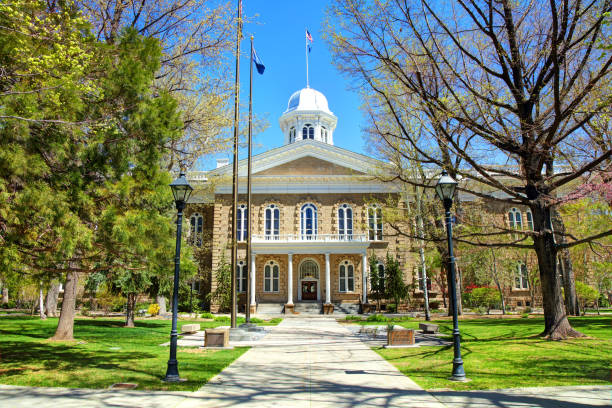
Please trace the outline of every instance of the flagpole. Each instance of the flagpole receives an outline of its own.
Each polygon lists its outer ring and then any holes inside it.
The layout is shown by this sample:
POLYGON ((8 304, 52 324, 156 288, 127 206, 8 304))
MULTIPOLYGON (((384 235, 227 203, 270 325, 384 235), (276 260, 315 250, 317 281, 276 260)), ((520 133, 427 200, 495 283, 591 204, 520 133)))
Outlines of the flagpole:
POLYGON ((250 299, 251 293, 251 274, 250 267, 252 267, 250 260, 252 255, 251 239, 252 231, 251 191, 252 141, 252 94, 253 72, 253 37, 251 34, 250 41, 250 49, 249 94, 249 107, 248 130, 248 158, 247 181, 247 216, 248 222, 247 245, 247 281, 246 294, 245 311, 246 323, 250 323, 250 307, 251 303, 250 299))
POLYGON ((307 88, 309 88, 309 72, 308 49, 308 39, 306 35, 307 30, 305 28, 305 43, 306 61, 306 70, 307 84, 307 88))
POLYGON ((239 134, 238 130, 239 124, 239 104, 240 50, 240 43, 242 35, 242 21, 241 17, 242 7, 242 0, 238 0, 237 38, 236 47, 236 64, 235 85, 234 89, 235 93, 234 102, 234 125, 233 134, 234 138, 233 151, 233 177, 232 194, 233 196, 231 214, 232 214, 232 234, 231 275, 231 328, 236 328, 236 276, 237 254, 237 219, 236 215, 238 202, 238 141, 239 134))

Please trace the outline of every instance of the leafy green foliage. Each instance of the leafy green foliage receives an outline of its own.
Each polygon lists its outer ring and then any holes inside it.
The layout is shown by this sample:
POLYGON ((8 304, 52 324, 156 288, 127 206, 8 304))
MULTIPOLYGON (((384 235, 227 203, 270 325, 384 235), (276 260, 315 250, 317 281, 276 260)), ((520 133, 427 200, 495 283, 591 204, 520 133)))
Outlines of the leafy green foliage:
POLYGON ((388 296, 394 299, 396 305, 399 305, 401 300, 408 299, 410 287, 404 281, 404 274, 400 267, 399 261, 391 256, 390 254, 387 254, 385 267, 386 291, 388 296))
POLYGON ((231 304, 231 265, 227 263, 224 255, 225 251, 222 251, 222 257, 219 263, 216 273, 217 288, 211 293, 207 295, 209 300, 218 303, 220 307, 220 311, 229 311, 231 304))
POLYGON ((373 314, 367 317, 366 321, 371 322, 386 322, 389 320, 387 316, 380 314, 373 314))

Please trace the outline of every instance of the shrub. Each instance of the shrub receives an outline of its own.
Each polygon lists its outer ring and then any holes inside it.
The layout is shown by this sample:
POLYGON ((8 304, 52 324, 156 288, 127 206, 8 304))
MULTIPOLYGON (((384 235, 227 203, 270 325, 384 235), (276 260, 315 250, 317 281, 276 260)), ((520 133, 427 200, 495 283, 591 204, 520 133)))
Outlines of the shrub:
POLYGON ((522 313, 521 316, 521 318, 529 318, 529 313, 522 313))
POLYGON ((390 320, 385 316, 381 314, 374 314, 369 316, 368 315, 367 321, 370 322, 386 322, 390 320))
POLYGON ((284 319, 276 317, 278 318, 273 318, 268 321, 273 324, 277 324, 281 322, 284 319))
POLYGON ((250 318, 251 323, 262 323, 265 321, 259 318, 251 317, 253 318, 250 318))
POLYGON ((386 305, 386 311, 390 313, 395 313, 397 311, 397 307, 396 304, 392 303, 390 303, 386 305))
POLYGON ((578 298, 582 310, 584 311, 587 305, 587 304, 594 305, 597 301, 600 296, 600 294, 597 290, 586 284, 577 280, 575 283, 576 290, 576 294, 578 298))
POLYGON ((214 319, 214 321, 221 322, 230 322, 231 320, 231 318, 227 316, 215 316, 214 319))
POLYGON ((214 317, 212 313, 208 312, 205 312, 201 314, 200 317, 204 319, 214 319, 214 317))
POLYGON ((483 311, 483 313, 485 309, 487 313, 494 307, 498 305, 501 301, 500 295, 496 288, 488 287, 480 287, 472 290, 471 295, 471 301, 478 309, 483 311))
POLYGON ((363 319, 359 316, 347 315, 345 318, 345 320, 350 321, 360 321, 363 319))
POLYGON ((152 316, 156 316, 159 314, 160 308, 158 304, 154 303, 148 306, 147 312, 152 316))

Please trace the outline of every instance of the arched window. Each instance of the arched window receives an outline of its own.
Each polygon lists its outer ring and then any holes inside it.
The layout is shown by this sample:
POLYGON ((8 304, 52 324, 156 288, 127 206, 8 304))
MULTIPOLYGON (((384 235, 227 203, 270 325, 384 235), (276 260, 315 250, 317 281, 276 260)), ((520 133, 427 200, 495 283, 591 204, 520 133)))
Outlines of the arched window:
POLYGON ((246 292, 247 284, 247 267, 248 269, 246 262, 240 260, 237 264, 236 268, 237 290, 240 293, 246 292))
POLYGON ((527 225, 529 230, 534 231, 533 215, 530 209, 529 208, 526 212, 527 225))
POLYGON ((274 204, 270 204, 265 210, 264 218, 265 222, 264 232, 266 239, 273 240, 278 239, 279 235, 279 208, 274 204))
POLYGON ((193 245, 200 247, 202 246, 203 220, 203 216, 198 213, 193 213, 190 218, 190 233, 189 242, 193 245))
POLYGON ((318 265, 315 261, 311 260, 305 260, 300 266, 300 274, 299 276, 300 280, 309 279, 319 279, 319 269, 318 265))
POLYGON ((338 229, 340 237, 348 240, 352 240, 353 228, 353 215, 352 208, 347 204, 342 204, 338 210, 338 229))
POLYGON ((520 211, 516 208, 511 208, 509 212, 508 211, 508 216, 510 228, 522 229, 522 216, 520 211))
POLYGON ((340 262, 339 271, 339 292, 354 292, 354 267, 352 263, 347 260, 340 262))
POLYGON ((243 204, 238 206, 237 211, 237 241, 244 241, 247 239, 248 229, 248 210, 246 205, 243 204))
POLYGON ((310 124, 305 124, 302 130, 302 139, 314 139, 314 127, 310 124))
POLYGON ((295 142, 296 135, 296 131, 295 127, 291 127, 289 131, 289 142, 291 143, 295 142))
POLYGON ((368 206, 368 218, 369 236, 369 240, 374 241, 378 241, 383 239, 382 222, 382 210, 380 206, 376 204, 368 206))
POLYGON ((527 268, 525 264, 521 262, 520 261, 517 265, 517 269, 515 277, 515 289, 528 289, 529 285, 528 284, 528 273, 527 268))
POLYGON ((328 130, 324 127, 322 125, 321 130, 321 140, 326 143, 328 142, 328 130))
POLYGON ((312 204, 309 203, 302 206, 301 211, 301 232, 302 240, 315 240, 318 231, 317 226, 317 208, 312 204))
POLYGON ((270 261, 265 264, 264 270, 264 292, 279 292, 279 268, 278 264, 274 261, 270 261))

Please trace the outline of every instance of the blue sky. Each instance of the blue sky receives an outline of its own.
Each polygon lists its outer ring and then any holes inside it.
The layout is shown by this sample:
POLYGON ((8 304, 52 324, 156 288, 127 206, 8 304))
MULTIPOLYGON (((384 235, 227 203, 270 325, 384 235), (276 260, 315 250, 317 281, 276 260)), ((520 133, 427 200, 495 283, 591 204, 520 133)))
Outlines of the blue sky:
MULTIPOLYGON (((358 109, 360 102, 357 94, 348 89, 349 80, 343 77, 334 67, 327 45, 323 40, 321 32, 325 9, 329 2, 321 0, 299 1, 243 0, 244 15, 252 17, 252 22, 244 25, 244 38, 241 44, 242 53, 241 66, 241 105, 246 107, 248 102, 249 72, 249 36, 254 35, 255 48, 266 69, 264 75, 258 75, 254 69, 253 98, 253 111, 257 115, 266 117, 269 124, 268 130, 255 136, 253 153, 257 154, 284 144, 284 139, 278 123, 279 118, 286 108, 288 100, 292 93, 306 86, 305 47, 305 28, 308 28, 314 39, 312 50, 309 56, 309 69, 310 87, 322 92, 328 99, 330 109, 338 118, 338 124, 334 134, 334 145, 357 152, 364 153, 364 141, 362 137, 363 117, 358 109)), ((199 169, 204 170, 214 168, 216 157, 231 157, 231 151, 203 161, 199 169)), ((240 159, 246 158, 246 151, 240 151, 240 159)))

